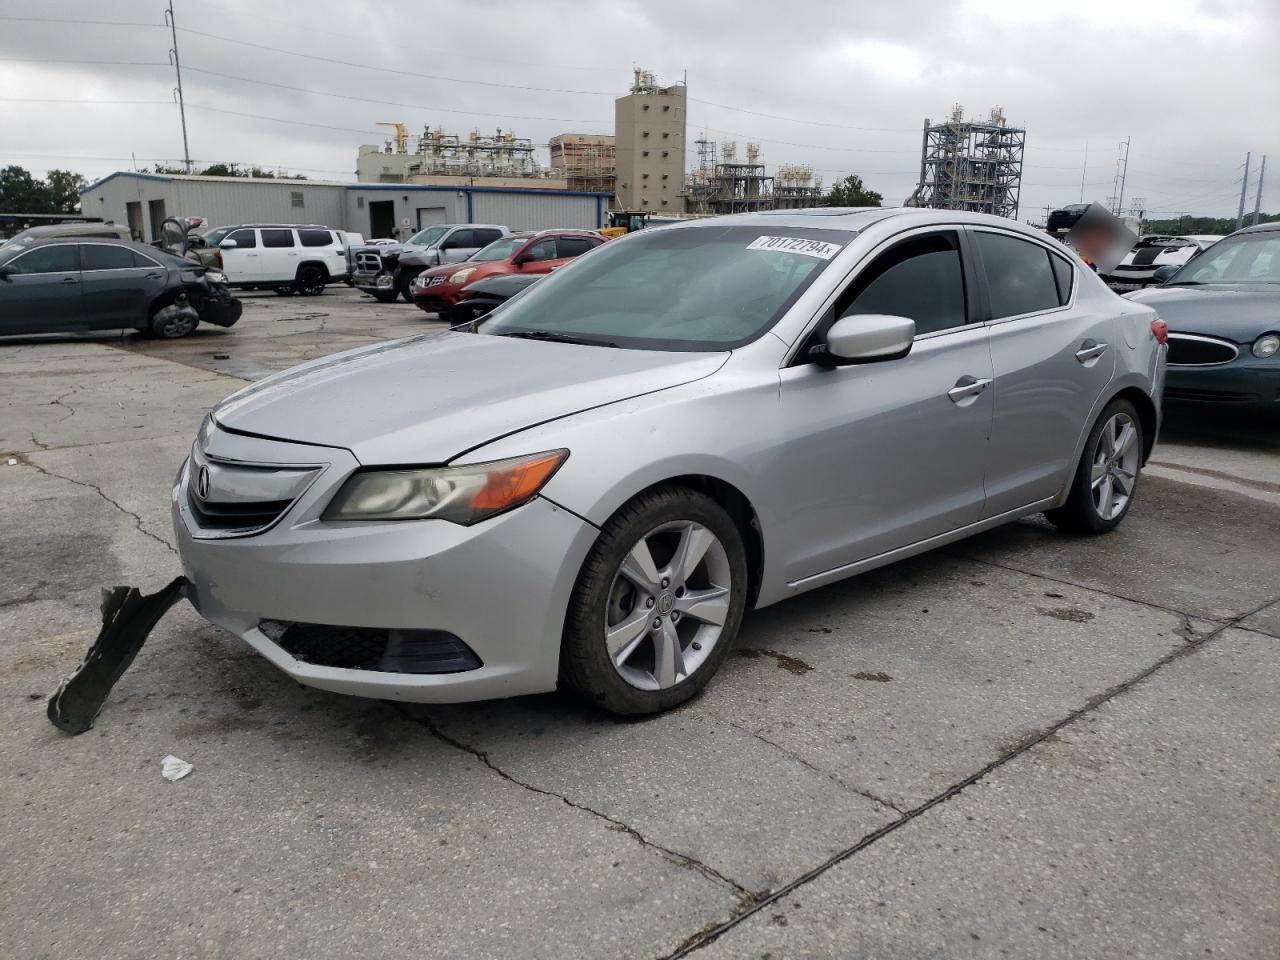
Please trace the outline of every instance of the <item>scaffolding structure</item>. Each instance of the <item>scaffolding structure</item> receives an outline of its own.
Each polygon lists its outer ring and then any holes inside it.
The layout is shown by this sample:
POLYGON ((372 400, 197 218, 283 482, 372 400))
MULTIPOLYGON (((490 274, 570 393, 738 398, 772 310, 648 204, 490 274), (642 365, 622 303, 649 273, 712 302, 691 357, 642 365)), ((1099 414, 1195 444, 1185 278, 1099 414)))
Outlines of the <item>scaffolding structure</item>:
POLYGON ((722 214, 777 209, 789 209, 818 206, 822 198, 822 180, 814 178, 812 168, 807 165, 780 165, 772 176, 767 174, 765 164, 761 162, 759 143, 749 142, 745 145, 745 160, 739 160, 737 141, 724 141, 719 144, 719 162, 716 142, 704 138, 696 141, 699 165, 686 176, 684 193, 686 212, 694 214, 722 214))
POLYGON ((568 189, 577 191, 614 193, 616 177, 616 141, 613 135, 586 135, 562 134, 551 138, 549 142, 551 176, 566 179, 568 189))
POLYGON ((1001 107, 993 108, 987 121, 964 120, 961 104, 954 104, 949 121, 935 125, 925 118, 919 184, 913 198, 917 206, 987 213, 1017 219, 1026 130, 1008 126, 1001 107))
POLYGON ((384 145, 382 153, 399 155, 406 158, 405 176, 436 175, 487 177, 540 177, 545 175, 535 156, 532 141, 499 128, 492 136, 473 129, 466 137, 446 133, 442 127, 426 127, 418 138, 414 150, 409 151, 407 131, 403 123, 380 123, 397 129, 394 140, 389 138, 384 145))
POLYGON ((774 209, 797 209, 817 206, 821 204, 823 183, 820 177, 815 179, 812 167, 806 164, 784 164, 776 168, 773 180, 774 209))

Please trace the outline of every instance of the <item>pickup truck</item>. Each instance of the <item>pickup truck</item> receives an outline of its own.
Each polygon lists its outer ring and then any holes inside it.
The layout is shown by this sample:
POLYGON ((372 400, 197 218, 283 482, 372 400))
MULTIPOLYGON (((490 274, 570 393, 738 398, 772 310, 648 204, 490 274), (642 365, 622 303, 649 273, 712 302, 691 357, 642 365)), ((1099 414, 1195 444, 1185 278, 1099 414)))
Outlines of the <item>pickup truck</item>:
POLYGON ((351 253, 351 285, 382 302, 390 302, 398 296, 408 303, 413 302, 413 280, 419 273, 431 267, 464 261, 490 243, 512 233, 507 226, 488 224, 440 224, 423 229, 403 243, 368 245, 357 248, 351 253))

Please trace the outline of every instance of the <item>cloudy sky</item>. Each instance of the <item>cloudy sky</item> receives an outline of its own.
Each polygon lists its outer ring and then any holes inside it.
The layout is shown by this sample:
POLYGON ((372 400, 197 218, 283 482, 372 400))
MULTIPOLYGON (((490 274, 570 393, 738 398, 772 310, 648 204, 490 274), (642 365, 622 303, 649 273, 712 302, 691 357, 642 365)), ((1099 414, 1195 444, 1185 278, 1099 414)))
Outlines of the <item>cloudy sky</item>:
MULTIPOLYGON (((689 166, 695 139, 758 141, 766 164, 809 163, 827 183, 854 171, 893 204, 908 196, 918 176, 922 121, 943 119, 957 101, 975 118, 1000 105, 1011 123, 1028 129, 1021 216, 1026 220, 1081 197, 1103 201, 1112 194, 1120 141, 1132 140, 1125 197, 1156 213, 1235 214, 1246 150, 1254 153, 1247 206, 1251 209, 1259 157, 1271 154, 1263 209, 1280 208, 1280 0, 899 0, 895 2, 708 0, 576 0, 367 3, 350 0, 175 0, 192 159, 199 162, 230 161, 291 169, 315 179, 352 180, 356 147, 386 137, 375 122, 404 120, 414 132, 429 124, 455 131, 509 129, 538 143, 563 132, 612 132, 612 98, 626 91, 635 65, 655 71, 664 83, 689 77, 689 166)), ((182 148, 162 0, 0 0, 0 165, 16 163, 41 174, 50 167, 72 168, 89 176, 181 158, 182 148)))

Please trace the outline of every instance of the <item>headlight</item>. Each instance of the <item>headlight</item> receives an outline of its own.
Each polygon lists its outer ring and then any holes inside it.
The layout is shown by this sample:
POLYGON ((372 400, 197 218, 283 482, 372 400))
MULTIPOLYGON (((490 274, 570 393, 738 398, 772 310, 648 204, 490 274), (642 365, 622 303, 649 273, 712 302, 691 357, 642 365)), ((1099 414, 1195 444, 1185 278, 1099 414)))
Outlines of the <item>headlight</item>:
POLYGON ((460 270, 452 274, 449 279, 450 283, 455 284, 464 284, 470 276, 477 270, 473 267, 460 270))
POLYGON ((330 503, 323 516, 327 520, 405 520, 434 518, 469 525, 518 506, 533 498, 566 459, 570 451, 562 449, 507 460, 453 467, 405 469, 363 470, 350 477, 330 503))
POLYGON ((1280 334, 1272 333, 1265 333, 1258 338, 1254 343, 1252 347, 1253 356, 1263 359, 1273 356, 1280 350, 1280 334))
POLYGON ((210 282, 220 284, 227 284, 227 279, 224 273, 214 271, 207 271, 205 274, 205 279, 210 282))

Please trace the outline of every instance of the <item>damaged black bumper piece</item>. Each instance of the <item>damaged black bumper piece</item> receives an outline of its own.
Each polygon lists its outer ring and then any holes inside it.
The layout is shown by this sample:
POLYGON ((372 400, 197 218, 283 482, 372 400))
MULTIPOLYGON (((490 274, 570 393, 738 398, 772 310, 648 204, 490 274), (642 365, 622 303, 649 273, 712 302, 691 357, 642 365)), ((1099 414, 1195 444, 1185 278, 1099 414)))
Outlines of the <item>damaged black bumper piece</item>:
POLYGON ((178 600, 189 595, 190 582, 179 576, 157 593, 144 596, 134 587, 119 586, 103 592, 102 611, 103 623, 101 631, 75 672, 61 683, 49 701, 47 715, 56 727, 72 735, 83 733, 91 729, 112 688, 130 665, 156 625, 178 600))

